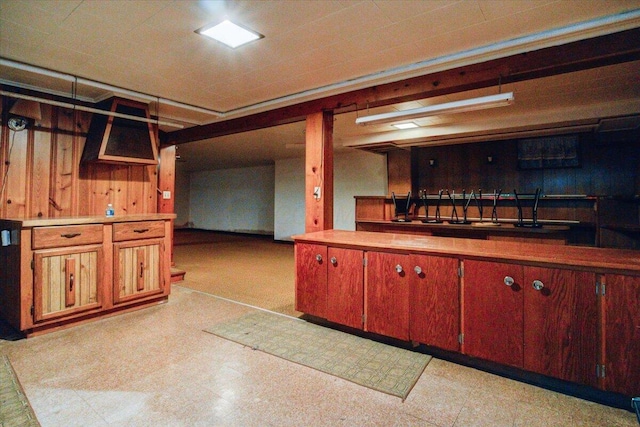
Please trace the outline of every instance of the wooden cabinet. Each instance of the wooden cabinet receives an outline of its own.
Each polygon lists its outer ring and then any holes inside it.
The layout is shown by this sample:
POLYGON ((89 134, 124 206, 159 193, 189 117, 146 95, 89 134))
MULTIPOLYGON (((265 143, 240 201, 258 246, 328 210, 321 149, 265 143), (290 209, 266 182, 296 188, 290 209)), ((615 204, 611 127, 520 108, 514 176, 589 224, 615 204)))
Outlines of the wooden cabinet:
POLYGON ((453 258, 411 254, 409 258, 410 277, 409 308, 409 337, 413 341, 453 351, 458 351, 460 347, 459 341, 460 327, 460 295, 458 271, 459 263, 458 258, 453 258))
POLYGON ((114 269, 117 273, 114 278, 114 303, 120 303, 146 296, 163 293, 164 285, 162 278, 162 264, 164 257, 164 247, 162 239, 150 239, 145 241, 137 241, 114 244, 114 269))
POLYGON ((365 330, 394 338, 409 340, 409 270, 409 255, 377 252, 366 252, 367 260, 365 318, 365 330))
POLYGON ((463 352, 469 355, 513 366, 522 367, 523 363, 523 277, 522 268, 517 265, 485 261, 465 260, 463 265, 464 269, 463 303, 463 352))
POLYGON ((364 300, 364 279, 363 250, 328 247, 329 262, 327 268, 327 320, 355 328, 363 329, 364 300))
POLYGON ((343 325, 362 314, 362 307, 356 303, 364 298, 365 330, 381 335, 424 344, 528 371, 527 377, 544 384, 546 376, 612 392, 606 399, 640 395, 640 292, 640 258, 637 251, 588 247, 554 246, 550 251, 548 245, 356 231, 327 230, 295 237, 296 251, 298 309, 305 312, 305 300, 325 303, 325 317, 343 325), (318 253, 326 263, 320 266, 315 257, 318 253), (364 255, 366 261, 363 277, 361 260, 364 255))
POLYGON ((295 244, 295 251, 296 273, 296 284, 295 288, 296 292, 296 310, 305 313, 324 318, 326 318, 327 300, 327 245, 305 244, 295 244))
POLYGON ((598 318, 595 274, 562 269, 534 267, 483 261, 464 261, 464 350, 466 354, 525 369, 530 371, 587 385, 595 385, 597 381, 595 371, 597 362, 598 318))
POLYGON ((140 221, 114 224, 113 229, 114 253, 114 269, 115 274, 113 288, 113 300, 117 304, 156 294, 163 294, 165 284, 163 280, 164 241, 163 239, 165 232, 163 221, 140 221))
POLYGON ((597 377, 595 373, 597 363, 598 331, 598 302, 595 289, 596 283, 596 274, 565 269, 530 267, 524 268, 524 368, 527 370, 570 381, 593 386, 597 385, 597 377))
POLYGON ((363 251, 359 250, 337 248, 311 244, 297 244, 295 248, 296 258, 296 310, 326 319, 337 323, 356 328, 363 329, 363 277, 364 273, 363 260, 363 251))
POLYGON ((606 287, 602 298, 604 302, 603 326, 604 344, 603 376, 605 390, 622 393, 628 396, 640 396, 640 276, 606 275, 604 283, 606 287))
POLYGON ((154 214, 150 215, 132 215, 108 218, 91 217, 10 220, 0 219, 0 229, 5 232, 5 244, 0 247, 0 260, 6 261, 0 270, 0 315, 16 329, 29 336, 121 311, 131 310, 166 301, 170 292, 170 257, 172 214, 154 214))
POLYGON ((49 250, 42 250, 34 252, 34 321, 39 322, 62 317, 67 317, 93 309, 99 309, 102 304, 102 298, 100 294, 103 270, 103 250, 101 245, 91 245, 72 248, 49 250))

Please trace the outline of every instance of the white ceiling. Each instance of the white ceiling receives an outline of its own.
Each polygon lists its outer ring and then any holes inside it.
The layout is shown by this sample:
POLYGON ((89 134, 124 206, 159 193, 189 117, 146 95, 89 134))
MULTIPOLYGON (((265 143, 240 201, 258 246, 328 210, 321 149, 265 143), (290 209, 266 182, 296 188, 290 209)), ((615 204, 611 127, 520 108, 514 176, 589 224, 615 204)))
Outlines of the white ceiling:
MULTIPOLYGON (((0 57, 9 61, 0 64, 0 82, 70 96, 75 78, 77 98, 94 101, 114 95, 150 101, 152 114, 158 107, 161 118, 188 126, 215 122, 351 90, 560 43, 640 27, 640 0, 465 0, 461 1, 439 0, 192 1, 188 0, 0 0, 0 57), (266 36, 262 39, 234 50, 197 34, 193 31, 227 17, 266 36), (14 66, 16 62, 55 71, 45 75, 38 70, 14 66)), ((633 62, 502 86, 502 91, 514 91, 516 99, 514 106, 479 113, 436 117, 421 122, 426 126, 416 131, 395 132, 386 126, 355 127, 354 122, 357 113, 336 115, 334 138, 336 148, 393 141, 421 142, 459 135, 475 135, 481 130, 539 127, 550 121, 574 122, 596 115, 603 117, 640 113, 639 63, 633 62)), ((267 164, 279 158, 303 156, 304 122, 180 145, 179 151, 184 167, 195 170, 267 164)), ((376 109, 372 113, 497 93, 497 87, 376 109)))

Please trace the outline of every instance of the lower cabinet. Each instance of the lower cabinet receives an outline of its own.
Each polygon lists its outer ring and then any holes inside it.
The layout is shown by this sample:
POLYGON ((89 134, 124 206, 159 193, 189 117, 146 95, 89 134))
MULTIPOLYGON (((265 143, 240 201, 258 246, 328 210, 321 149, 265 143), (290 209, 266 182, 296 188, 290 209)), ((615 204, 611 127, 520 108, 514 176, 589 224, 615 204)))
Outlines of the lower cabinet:
POLYGON ((34 322, 40 322, 53 319, 72 316, 93 309, 99 309, 102 305, 102 299, 100 294, 103 266, 103 250, 102 245, 92 245, 66 248, 34 251, 34 322))
POLYGON ((149 239, 147 240, 119 243, 114 243, 114 269, 116 273, 114 277, 114 303, 120 303, 155 294, 160 294, 164 292, 162 274, 163 270, 162 265, 164 254, 164 245, 162 239, 149 239))
POLYGON ((458 271, 459 263, 458 258, 452 258, 411 254, 409 258, 410 277, 409 308, 409 337, 413 341, 453 351, 459 351, 460 317, 460 292, 458 271))
POLYGON ((597 385, 596 367, 598 360, 598 302, 595 290, 596 282, 595 274, 562 269, 533 267, 482 261, 464 261, 463 350, 466 354, 550 376, 587 385, 597 385))
POLYGON ((328 247, 329 262, 327 266, 327 320, 344 325, 359 329, 363 329, 364 297, 364 252, 360 250, 328 247))
POLYGON ((557 378, 591 386, 597 386, 596 366, 598 359, 598 297, 596 293, 596 278, 594 273, 580 272, 564 269, 529 267, 524 267, 524 369, 557 378))
POLYGON ((377 252, 366 252, 367 263, 365 317, 365 329, 368 331, 403 340, 409 340, 409 270, 409 255, 377 252))
MULTIPOLYGON (((572 268, 560 258, 547 266, 522 265, 519 260, 504 261, 495 254, 458 255, 454 253, 407 249, 406 239, 390 235, 388 242, 363 232, 362 239, 372 239, 372 245, 357 242, 348 248, 343 237, 335 243, 296 242, 296 309, 338 323, 389 337, 423 344, 547 376, 628 396, 640 396, 640 277, 610 273, 627 270, 617 259, 617 270, 606 268, 583 271, 572 268), (393 243, 402 247, 393 253, 393 243)), ((572 249, 577 260, 586 259, 594 253, 572 249)), ((622 254, 634 259, 637 254, 622 254)))
POLYGON ((512 366, 523 367, 523 276, 522 267, 516 265, 481 261, 465 260, 463 265, 464 269, 463 304, 463 352, 468 355, 512 366))
POLYGON ((605 390, 621 393, 630 396, 640 396, 640 277, 636 277, 617 275, 605 275, 605 282, 606 287, 603 295, 604 307, 603 321, 604 349, 604 368, 602 373, 605 390))
POLYGON ((295 244, 296 270, 296 310, 329 320, 333 322, 352 327, 362 329, 363 325, 364 281, 363 250, 336 248, 313 244, 295 244))
POLYGON ((322 318, 326 318, 327 308, 327 246, 315 244, 295 244, 295 256, 296 270, 295 289, 296 293, 295 300, 295 310, 322 318))

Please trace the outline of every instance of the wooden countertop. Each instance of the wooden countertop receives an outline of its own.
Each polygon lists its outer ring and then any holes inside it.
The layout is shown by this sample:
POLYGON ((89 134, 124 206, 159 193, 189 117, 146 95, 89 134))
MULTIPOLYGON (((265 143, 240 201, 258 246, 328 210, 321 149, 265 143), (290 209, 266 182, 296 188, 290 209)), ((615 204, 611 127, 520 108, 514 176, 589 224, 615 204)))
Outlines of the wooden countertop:
POLYGON ((125 222, 157 220, 168 220, 176 218, 176 214, 163 214, 160 213, 156 214, 117 215, 112 217, 100 216, 86 216, 70 217, 48 218, 38 218, 16 219, 7 218, 0 221, 9 221, 18 224, 23 228, 46 226, 76 225, 83 224, 99 224, 125 222))
POLYGON ((605 273, 614 273, 634 275, 640 275, 640 251, 576 246, 513 242, 403 234, 360 231, 327 230, 293 236, 294 242, 316 243, 334 246, 402 253, 419 253, 435 255, 453 256, 468 259, 477 259, 502 262, 511 262, 520 264, 564 268, 570 267, 574 269, 605 273))

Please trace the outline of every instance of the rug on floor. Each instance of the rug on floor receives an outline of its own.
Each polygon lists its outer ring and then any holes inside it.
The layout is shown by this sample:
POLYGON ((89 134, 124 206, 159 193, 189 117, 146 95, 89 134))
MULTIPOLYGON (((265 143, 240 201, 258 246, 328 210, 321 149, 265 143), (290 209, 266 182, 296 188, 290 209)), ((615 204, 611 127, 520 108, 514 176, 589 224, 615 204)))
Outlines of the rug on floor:
POLYGON ((297 319, 265 311, 255 311, 230 321, 221 323, 204 330, 221 337, 282 358, 335 376, 375 390, 405 399, 431 359, 430 356, 381 343, 297 319))
POLYGON ((8 358, 5 356, 0 356, 0 426, 31 427, 40 426, 17 378, 8 358))

